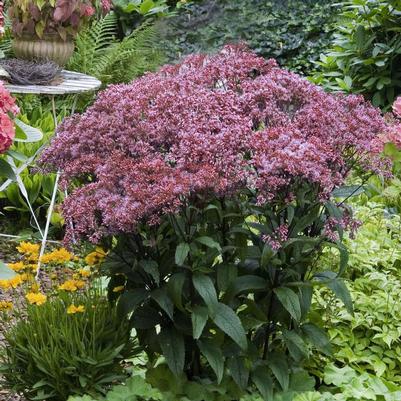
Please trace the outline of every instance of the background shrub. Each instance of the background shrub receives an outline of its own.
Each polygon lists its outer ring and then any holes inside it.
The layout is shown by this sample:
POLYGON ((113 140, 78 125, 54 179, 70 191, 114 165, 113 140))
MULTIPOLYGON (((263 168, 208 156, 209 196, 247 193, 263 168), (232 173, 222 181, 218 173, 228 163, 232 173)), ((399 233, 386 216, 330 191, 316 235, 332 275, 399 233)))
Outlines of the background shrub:
POLYGON ((245 41, 247 45, 263 57, 276 59, 282 65, 298 72, 309 73, 313 67, 313 63, 330 42, 331 38, 331 25, 336 9, 331 5, 332 1, 298 0, 276 0, 272 1, 258 0, 239 0, 234 2, 227 0, 216 1, 206 0, 182 8, 177 17, 170 18, 161 22, 164 40, 161 47, 166 50, 168 59, 172 61, 176 60, 187 54, 203 51, 207 52, 216 50, 226 43, 245 41))
POLYGON ((401 63, 401 37, 400 33, 401 19, 401 5, 399 1, 373 0, 353 0, 344 2, 341 15, 335 29, 334 39, 330 50, 321 56, 319 71, 314 74, 313 79, 315 83, 323 85, 329 90, 353 92, 366 94, 371 98, 374 105, 387 109, 401 92, 401 71, 399 67, 401 63))
POLYGON ((134 351, 127 320, 117 316, 116 311, 103 296, 92 291, 81 295, 64 293, 40 306, 28 305, 27 309, 5 334, 5 341, 0 350, 1 374, 0 378, 2 387, 24 394, 28 399, 66 400, 70 394, 95 394, 100 393, 111 384, 126 377, 120 363, 124 357, 132 356, 134 351), (84 307, 84 311, 71 314, 66 313, 71 304, 84 307))

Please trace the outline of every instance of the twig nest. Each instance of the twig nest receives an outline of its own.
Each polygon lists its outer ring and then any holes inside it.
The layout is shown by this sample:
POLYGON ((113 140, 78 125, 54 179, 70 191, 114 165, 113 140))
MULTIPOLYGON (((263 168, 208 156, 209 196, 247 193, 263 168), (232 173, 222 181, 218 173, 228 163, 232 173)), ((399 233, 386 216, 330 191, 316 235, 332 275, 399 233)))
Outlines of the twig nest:
POLYGON ((19 59, 8 59, 4 60, 0 60, 0 78, 6 80, 12 84, 17 85, 43 85, 56 84, 61 82, 60 71, 61 73, 61 68, 55 63, 51 61, 38 62, 19 59))

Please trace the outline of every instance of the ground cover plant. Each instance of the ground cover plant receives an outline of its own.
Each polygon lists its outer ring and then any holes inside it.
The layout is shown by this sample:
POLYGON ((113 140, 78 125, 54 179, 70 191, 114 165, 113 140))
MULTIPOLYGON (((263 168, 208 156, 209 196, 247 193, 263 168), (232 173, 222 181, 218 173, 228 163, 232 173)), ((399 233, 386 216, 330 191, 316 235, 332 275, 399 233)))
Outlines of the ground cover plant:
POLYGON ((319 1, 309 0, 305 1, 291 0, 280 1, 242 0, 234 2, 227 0, 218 1, 209 0, 193 3, 181 8, 176 17, 161 20, 161 25, 164 39, 161 47, 167 54, 168 60, 175 61, 190 53, 217 51, 225 44, 243 41, 256 52, 266 58, 274 58, 282 65, 295 71, 309 74, 315 67, 313 62, 318 60, 321 52, 325 51, 331 40, 331 25, 335 18, 337 10, 332 1, 319 1))
POLYGON ((351 313, 353 303, 341 278, 349 256, 342 242, 344 230, 353 232, 357 226, 345 201, 360 190, 360 186, 342 187, 350 170, 385 172, 387 162, 379 155, 395 128, 384 120, 379 111, 358 96, 336 96, 328 94, 296 75, 278 68, 273 60, 267 61, 241 47, 228 46, 215 56, 196 55, 175 66, 166 66, 155 74, 148 74, 128 85, 113 86, 103 92, 85 114, 67 119, 59 129, 59 135, 40 158, 45 170, 61 169, 63 184, 72 191, 62 207, 68 225, 66 241, 81 238, 103 243, 110 250, 102 270, 110 277, 109 296, 123 314, 127 313, 151 364, 163 355, 171 372, 179 377, 183 374, 190 380, 213 380, 219 384, 229 376, 235 381, 230 387, 240 395, 254 387, 267 400, 276 392, 288 391, 313 347, 330 354, 331 346, 323 331, 308 318, 314 286, 326 286, 340 298, 351 313), (325 248, 336 248, 341 254, 338 265, 332 271, 316 263, 325 248))

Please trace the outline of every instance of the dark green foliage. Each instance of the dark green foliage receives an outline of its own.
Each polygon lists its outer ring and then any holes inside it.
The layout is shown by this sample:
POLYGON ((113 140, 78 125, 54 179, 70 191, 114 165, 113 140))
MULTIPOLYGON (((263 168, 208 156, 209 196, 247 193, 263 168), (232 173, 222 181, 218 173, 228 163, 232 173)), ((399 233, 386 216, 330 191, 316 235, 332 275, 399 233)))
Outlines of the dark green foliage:
POLYGON ((371 98, 374 105, 387 109, 401 92, 401 1, 389 0, 353 0, 347 2, 343 5, 341 17, 336 27, 336 32, 331 49, 321 57, 320 69, 313 77, 314 82, 325 86, 328 90, 352 92, 366 94, 371 98))
POLYGON ((239 0, 234 2, 229 0, 214 1, 208 0, 192 4, 183 9, 177 17, 167 19, 161 22, 165 39, 162 46, 166 51, 169 59, 173 61, 183 56, 194 52, 207 51, 213 51, 220 48, 223 44, 244 41, 259 54, 268 58, 276 58, 280 64, 293 70, 307 74, 314 67, 312 62, 318 59, 320 54, 328 45, 331 39, 330 26, 336 11, 329 0, 320 1, 310 0, 276 0, 272 1, 258 0, 239 0))
POLYGON ((26 315, 20 317, 17 323, 6 332, 4 345, 0 348, 0 358, 1 388, 8 388, 24 394, 28 399, 65 401, 69 395, 90 394, 97 394, 102 392, 112 384, 124 379, 126 375, 120 363, 122 359, 133 355, 133 345, 130 339, 130 331, 126 320, 117 316, 115 309, 99 294, 89 293, 85 295, 64 295, 47 302, 41 306, 28 306, 26 315), (85 312, 69 315, 66 310, 72 304, 85 306, 85 312))
POLYGON ((262 207, 255 206, 251 193, 245 193, 235 201, 222 198, 211 203, 198 197, 178 215, 165 217, 159 227, 142 225, 136 234, 120 236, 113 241, 114 246, 103 266, 104 272, 110 276, 109 292, 111 300, 116 300, 121 317, 129 313, 132 327, 136 329, 140 344, 147 353, 151 363, 163 354, 171 371, 179 378, 184 373, 189 380, 212 380, 219 383, 231 376, 240 392, 252 388, 257 389, 268 401, 273 391, 288 391, 302 361, 307 359, 313 347, 330 355, 330 344, 324 332, 307 320, 314 286, 327 286, 351 309, 350 300, 346 287, 339 276, 347 265, 347 251, 341 243, 342 230, 338 228, 340 241, 332 242, 325 238, 323 228, 328 216, 342 217, 343 210, 330 201, 323 207, 316 199, 316 188, 300 186, 296 198, 291 204, 279 203, 262 207), (341 253, 340 264, 336 273, 315 265, 318 256, 325 247, 334 247, 341 253), (271 235, 283 224, 289 227, 289 238, 276 250, 263 240, 263 235, 271 235), (125 291, 121 296, 113 289, 125 285, 125 291))

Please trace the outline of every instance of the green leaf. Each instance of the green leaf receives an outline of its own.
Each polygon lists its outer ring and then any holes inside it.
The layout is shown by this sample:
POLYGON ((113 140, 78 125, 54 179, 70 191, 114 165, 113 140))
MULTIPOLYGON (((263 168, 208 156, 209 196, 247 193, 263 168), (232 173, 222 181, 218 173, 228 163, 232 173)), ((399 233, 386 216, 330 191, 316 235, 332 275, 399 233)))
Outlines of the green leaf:
POLYGON ((265 366, 258 366, 252 373, 251 378, 255 385, 265 401, 273 400, 273 383, 267 367, 265 366))
POLYGON ((238 269, 237 266, 233 265, 227 265, 223 264, 216 267, 217 271, 217 279, 218 289, 223 292, 227 290, 231 285, 237 277, 238 273, 238 269))
POLYGON ((290 353, 293 358, 298 361, 308 356, 308 350, 307 346, 302 338, 293 330, 283 330, 283 337, 290 353))
POLYGON ((294 291, 289 288, 285 287, 274 288, 274 292, 280 302, 283 306, 296 321, 300 321, 301 317, 301 308, 298 295, 294 291))
POLYGON ((343 302, 346 308, 349 313, 353 314, 353 302, 349 291, 345 283, 342 279, 338 278, 336 278, 336 279, 325 282, 325 285, 332 290, 335 295, 343 302))
POLYGON ((160 283, 160 275, 158 265, 155 261, 151 260, 141 260, 139 263, 145 272, 151 276, 157 285, 161 284, 160 283))
POLYGON ((352 185, 350 186, 345 186, 338 188, 337 188, 332 192, 332 196, 338 198, 347 198, 359 195, 365 192, 366 188, 364 186, 360 185, 352 185))
POLYGON ((184 263, 190 251, 190 247, 189 244, 185 243, 181 243, 177 246, 175 254, 175 263, 179 266, 183 266, 184 263))
POLYGON ((215 313, 212 317, 212 319, 217 326, 237 343, 243 350, 247 350, 247 340, 244 328, 243 327, 241 321, 234 311, 228 306, 222 303, 218 303, 216 308, 215 313))
POLYGON ((217 251, 221 251, 221 247, 219 243, 215 241, 210 237, 206 236, 202 236, 204 237, 199 237, 194 240, 210 248, 213 248, 219 250, 217 251))
POLYGON ((145 289, 141 288, 138 288, 125 292, 119 297, 117 310, 121 317, 133 311, 137 305, 138 305, 146 299, 148 295, 148 293, 145 289))
POLYGON ((5 264, 1 261, 0 262, 0 280, 7 280, 11 279, 16 276, 16 273, 5 264))
POLYGON ((185 346, 183 337, 181 333, 174 328, 162 328, 162 329, 158 336, 160 345, 164 356, 170 369, 174 374, 175 376, 179 376, 183 371, 184 366, 185 362, 185 346))
POLYGON ((186 278, 185 274, 183 273, 177 273, 173 275, 172 275, 168 281, 168 292, 176 307, 182 311, 184 310, 184 308, 182 304, 182 294, 183 288, 186 278))
POLYGON ((13 169, 5 160, 0 158, 0 177, 4 177, 13 181, 15 181, 17 178, 13 169))
POLYGON ((193 283, 195 288, 206 304, 211 311, 215 310, 218 302, 217 294, 213 282, 210 277, 204 274, 196 273, 192 276, 193 283))
POLYGON ((286 359, 285 355, 279 354, 270 354, 267 359, 268 364, 277 380, 280 384, 283 390, 286 391, 288 390, 289 382, 289 370, 286 359))
POLYGON ((151 296, 167 314, 170 318, 172 321, 173 319, 174 309, 174 305, 172 301, 168 296, 166 288, 165 287, 163 288, 157 289, 151 292, 151 296))
POLYGON ((193 333, 193 338, 195 339, 199 339, 207 322, 208 318, 208 311, 206 307, 199 306, 195 306, 192 311, 191 317, 193 333))
POLYGON ((246 389, 248 385, 249 375, 249 370, 246 366, 243 358, 239 357, 230 357, 227 364, 232 377, 238 386, 242 389, 246 389))
POLYGON ((219 385, 223 377, 224 371, 224 359, 223 354, 220 347, 210 341, 204 340, 202 341, 198 341, 199 348, 201 352, 205 357, 216 375, 217 379, 217 382, 219 385))
POLYGON ((239 293, 252 291, 253 292, 260 290, 265 290, 267 285, 266 280, 261 277, 253 275, 244 275, 237 278, 234 283, 233 287, 233 291, 235 295, 239 294, 239 293))
POLYGON ((311 323, 307 323, 302 325, 301 329, 306 335, 311 343, 320 351, 327 355, 331 355, 332 349, 328 336, 324 330, 311 323))

